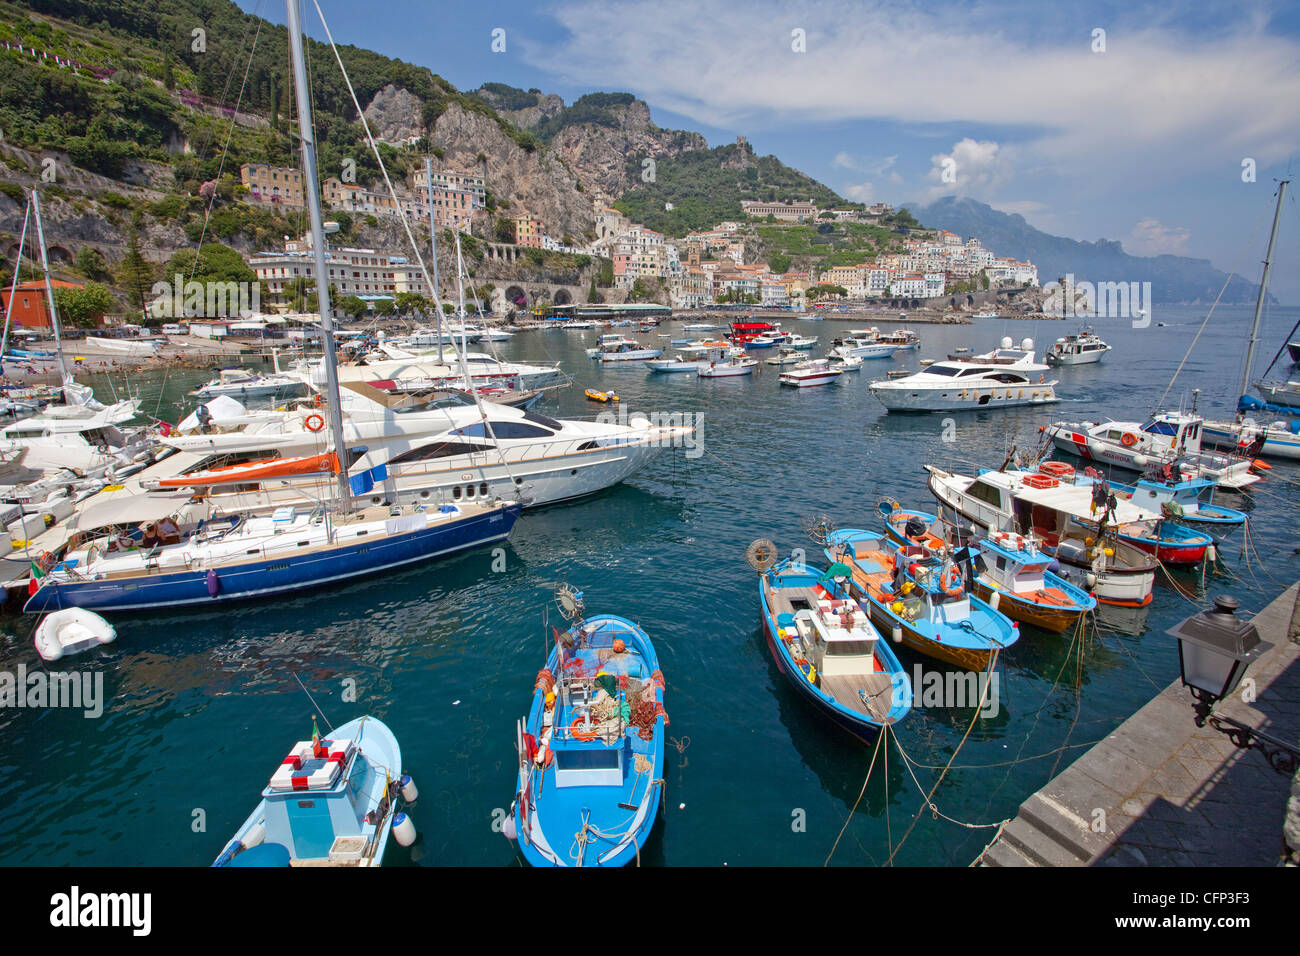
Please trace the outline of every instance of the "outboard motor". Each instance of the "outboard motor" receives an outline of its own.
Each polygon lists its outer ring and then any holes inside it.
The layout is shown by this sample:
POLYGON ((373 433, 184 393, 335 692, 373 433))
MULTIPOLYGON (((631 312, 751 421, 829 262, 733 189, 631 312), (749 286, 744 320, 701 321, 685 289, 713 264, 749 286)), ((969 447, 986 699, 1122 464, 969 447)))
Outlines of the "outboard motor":
POLYGON ((905 528, 905 533, 906 537, 914 539, 924 536, 926 529, 926 523, 917 517, 911 517, 906 521, 905 528))

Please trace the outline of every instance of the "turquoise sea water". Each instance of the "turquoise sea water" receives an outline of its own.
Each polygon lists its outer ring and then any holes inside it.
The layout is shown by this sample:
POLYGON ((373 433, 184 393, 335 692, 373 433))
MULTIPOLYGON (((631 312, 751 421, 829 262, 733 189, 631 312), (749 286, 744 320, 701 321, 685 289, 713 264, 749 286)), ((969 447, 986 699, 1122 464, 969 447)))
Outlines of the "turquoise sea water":
MULTIPOLYGON (((510 357, 559 360, 577 383, 538 406, 548 415, 593 416, 603 409, 583 399, 582 388, 614 389, 630 411, 700 413, 702 456, 668 450, 644 473, 597 496, 524 514, 506 547, 504 571, 485 550, 369 582, 213 612, 118 616, 116 645, 62 665, 102 675, 107 705, 98 720, 67 710, 0 710, 0 864, 207 865, 254 806, 268 777, 293 741, 309 737, 314 708, 293 678, 297 674, 335 725, 368 711, 393 728, 422 796, 410 813, 422 837, 410 851, 390 844, 388 865, 515 865, 519 859, 498 828, 515 782, 514 721, 524 713, 544 652, 544 618, 555 585, 564 580, 584 590, 588 612, 621 614, 640 623, 656 643, 666 677, 670 738, 666 809, 642 857, 648 865, 821 864, 847 821, 834 864, 881 865, 903 838, 941 768, 972 729, 933 800, 942 814, 968 824, 993 824, 1013 814, 1024 798, 1178 675, 1175 645, 1163 632, 1194 608, 1161 577, 1153 605, 1145 612, 1107 612, 1081 645, 1028 629, 999 662, 1000 712, 971 724, 973 710, 915 709, 862 788, 872 753, 808 709, 777 673, 761 637, 755 576, 743 551, 756 536, 821 557, 800 530, 800 517, 825 513, 841 526, 875 527, 880 496, 932 511, 921 466, 997 467, 1013 441, 1032 448, 1039 425, 1058 419, 1138 418, 1151 410, 1197 330, 1203 311, 1169 307, 1153 317, 1170 325, 1139 330, 1118 319, 1094 323, 1114 348, 1101 365, 1059 370, 1061 403, 1048 411, 1023 409, 956 415, 954 441, 944 441, 943 416, 888 416, 867 390, 871 379, 966 344, 984 352, 1003 335, 1035 337, 1041 351, 1072 324, 986 321, 967 327, 916 326, 924 341, 920 355, 869 363, 830 388, 781 389, 773 366, 750 378, 712 380, 647 374, 643 367, 599 368, 583 355, 600 331, 521 333, 501 350, 510 357), (342 699, 354 681, 358 700, 342 699)), ((1231 591, 1252 612, 1300 576, 1294 531, 1300 468, 1277 462, 1266 483, 1221 501, 1251 511, 1253 551, 1243 558, 1240 532, 1221 548, 1221 567, 1206 577, 1205 592, 1231 591)), ((1236 400, 1250 310, 1220 308, 1166 402, 1175 406, 1199 386, 1201 411, 1227 414, 1236 400)), ((993 835, 926 812, 897 851, 896 864, 967 865, 993 835)), ((147 409, 173 421, 200 372, 135 380, 147 409)), ((42 666, 31 643, 33 618, 1 621, 0 672, 42 666)), ((1264 332, 1264 362, 1300 313, 1277 308, 1264 332)), ((786 323, 823 339, 814 352, 857 322, 786 323)), ((1177 575, 1183 586, 1201 591, 1200 571, 1177 575)), ((898 650, 905 666, 938 664, 898 650)), ((681 335, 677 322, 658 331, 681 335)))

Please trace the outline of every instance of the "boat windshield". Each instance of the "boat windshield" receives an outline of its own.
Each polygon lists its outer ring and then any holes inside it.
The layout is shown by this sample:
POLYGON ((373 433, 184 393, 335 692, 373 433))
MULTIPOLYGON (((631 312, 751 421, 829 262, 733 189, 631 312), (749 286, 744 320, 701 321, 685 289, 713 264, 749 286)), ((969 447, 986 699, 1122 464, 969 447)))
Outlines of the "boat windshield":
POLYGON ((960 367, 952 365, 938 364, 935 364, 924 370, 932 374, 951 377, 959 375, 963 371, 960 367))

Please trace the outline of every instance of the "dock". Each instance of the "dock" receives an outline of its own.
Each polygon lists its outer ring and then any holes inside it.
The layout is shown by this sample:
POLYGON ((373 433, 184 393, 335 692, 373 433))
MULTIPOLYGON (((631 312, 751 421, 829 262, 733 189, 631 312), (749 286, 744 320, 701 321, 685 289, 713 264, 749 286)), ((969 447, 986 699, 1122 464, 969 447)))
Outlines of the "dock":
MULTIPOLYGON (((1177 679, 1105 738, 1021 804, 1018 813, 976 860, 979 865, 1002 867, 1065 866, 1277 866, 1284 852, 1283 829, 1293 777, 1274 770, 1261 750, 1238 748, 1222 730, 1195 725, 1191 694, 1177 679)), ((1300 583, 1289 588, 1252 619, 1263 641, 1273 644, 1244 674, 1255 682, 1255 702, 1243 702, 1240 689, 1216 707, 1214 712, 1295 746, 1300 736, 1300 583)), ((1167 642, 1170 656, 1178 653, 1175 640, 1161 633, 1147 635, 1147 639, 1167 642)))

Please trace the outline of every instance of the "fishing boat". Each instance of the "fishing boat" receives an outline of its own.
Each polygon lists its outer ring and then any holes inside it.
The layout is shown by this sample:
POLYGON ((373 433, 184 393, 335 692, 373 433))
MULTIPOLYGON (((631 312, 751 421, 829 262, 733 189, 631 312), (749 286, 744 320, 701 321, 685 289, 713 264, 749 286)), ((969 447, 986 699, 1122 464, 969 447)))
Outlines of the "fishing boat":
POLYGON ((640 343, 619 333, 600 335, 595 347, 585 349, 585 354, 593 360, 598 359, 603 350, 616 348, 626 345, 640 347, 640 343))
POLYGON ((602 348, 596 357, 599 362, 607 363, 641 361, 661 358, 664 349, 655 347, 648 347, 638 342, 628 340, 612 346, 602 348))
POLYGON ((683 355, 678 355, 663 359, 652 360, 645 363, 648 370, 653 373, 696 373, 699 369, 708 365, 710 359, 704 358, 689 358, 683 355))
POLYGON ((391 835, 400 845, 410 846, 416 838, 415 826, 399 807, 416 799, 419 793, 410 777, 401 773, 401 750, 391 730, 375 717, 365 716, 343 724, 322 739, 313 716, 313 738, 296 743, 272 774, 259 803, 214 861, 212 867, 380 867, 391 835))
POLYGON ((839 379, 844 370, 834 367, 825 360, 805 361, 781 372, 779 378, 779 384, 799 388, 815 387, 832 384, 839 379))
POLYGON ((611 615, 586 616, 581 592, 562 585, 557 591, 557 604, 570 627, 562 634, 558 629, 544 669, 539 671, 529 712, 516 726, 518 765, 516 792, 504 833, 517 844, 526 861, 535 866, 620 866, 636 860, 657 819, 663 784, 667 718, 663 705, 665 683, 654 646, 645 631, 627 619, 611 615))
MULTIPOLYGON (((1212 480, 1175 473, 1171 467, 1167 472, 1162 469, 1155 476, 1142 479, 1132 485, 1111 480, 1109 486, 1116 495, 1182 524, 1193 525, 1219 540, 1249 520, 1245 512, 1214 503, 1214 495, 1219 485, 1212 480)), ((1094 469, 1085 469, 1085 479, 1101 481, 1102 475, 1094 469)))
POLYGON ((775 565, 775 546, 761 539, 751 545, 746 557, 760 574, 759 591, 766 642, 777 667, 804 700, 836 724, 864 742, 874 742, 883 727, 895 724, 908 715, 912 705, 911 681, 889 645, 871 623, 870 616, 849 594, 848 580, 852 572, 845 564, 835 564, 826 572, 788 558, 775 565))
POLYGON ((201 398, 211 398, 219 395, 236 396, 245 398, 271 395, 291 390, 305 388, 305 383, 303 377, 286 373, 267 375, 260 374, 247 369, 237 367, 221 369, 218 376, 196 390, 191 394, 201 398))
POLYGON ((707 366, 702 366, 696 371, 699 377, 711 378, 730 377, 752 374, 754 370, 759 364, 758 360, 742 355, 715 361, 710 361, 707 366))
POLYGON ((791 334, 785 344, 790 348, 800 351, 807 351, 812 349, 818 341, 818 337, 814 336, 805 336, 797 334, 791 334))
POLYGON ((1282 383, 1261 382, 1256 385, 1257 390, 1269 403, 1292 409, 1300 408, 1300 381, 1290 380, 1282 383))
POLYGON ((891 332, 877 332, 876 339, 879 343, 893 346, 896 352, 919 350, 921 343, 919 335, 912 330, 899 328, 891 332))
POLYGON ((114 641, 117 635, 114 627, 99 615, 79 608, 68 608, 50 613, 39 622, 34 634, 34 643, 40 657, 46 661, 55 661, 67 656, 74 655, 114 641))
MULTIPOLYGON (((991 606, 1014 620, 1056 633, 1063 632, 1096 606, 1098 601, 1090 594, 1050 571, 1055 559, 1038 550, 1033 537, 995 531, 986 538, 969 538, 968 544, 980 552, 975 561, 974 593, 991 606)), ((947 548, 955 549, 962 536, 957 529, 932 514, 902 508, 888 499, 879 503, 887 533, 899 545, 920 544, 940 553, 947 548)))
POLYGON ((994 655, 1019 640, 1019 626, 970 592, 962 565, 949 554, 941 554, 921 545, 897 545, 881 535, 861 529, 841 529, 827 532, 824 551, 828 560, 850 567, 849 593, 864 600, 873 623, 884 633, 919 653, 972 670, 986 670, 994 655))
POLYGON ((603 403, 619 402, 619 396, 613 392, 606 392, 588 388, 584 393, 587 399, 603 403))
POLYGON ((1141 473, 1152 467, 1172 465, 1182 470, 1192 469, 1199 476, 1213 479, 1225 488, 1239 489, 1259 481, 1259 476, 1253 471, 1253 458, 1203 452, 1201 442, 1202 417, 1196 413, 1194 405, 1191 412, 1156 412, 1145 421, 1057 422, 1041 428, 1059 449, 1091 461, 1097 461, 1141 473))
POLYGON ((890 412, 962 411, 1054 403, 1058 400, 1054 390, 1055 380, 1048 382, 1043 374, 1048 366, 1035 363, 1032 339, 1025 339, 1019 348, 1012 348, 1012 339, 1003 338, 1001 347, 986 354, 968 357, 955 354, 945 361, 933 362, 915 374, 900 379, 871 382, 872 393, 890 412))
POLYGON ((853 355, 838 355, 833 353, 827 356, 827 360, 832 367, 840 369, 847 372, 852 371, 860 371, 864 362, 863 358, 853 355))
POLYGON ((975 314, 971 317, 976 320, 985 319, 997 319, 1001 317, 997 312, 985 309, 975 314))
POLYGON ((1097 336, 1091 328, 1084 328, 1079 333, 1060 338, 1050 347, 1045 356, 1046 363, 1053 366, 1062 366, 1088 364, 1100 362, 1105 353, 1111 350, 1110 346, 1097 336))
POLYGON ((804 361, 805 357, 800 351, 790 347, 782 347, 777 354, 764 360, 766 364, 776 366, 796 365, 804 361))
POLYGON ((778 334, 772 333, 766 333, 753 336, 745 343, 747 349, 765 349, 774 347, 784 341, 784 337, 778 334))
POLYGON ((943 518, 960 527, 970 527, 983 532, 1009 532, 1026 536, 1033 534, 1043 550, 1063 564, 1062 576, 1091 592, 1102 603, 1141 608, 1151 602, 1157 564, 1150 555, 1117 535, 1116 526, 1127 525, 1131 531, 1152 534, 1159 517, 1126 501, 1117 501, 1114 508, 1095 506, 1093 489, 1068 483, 1063 485, 1051 474, 1036 475, 984 470, 974 477, 964 476, 927 464, 929 490, 940 503, 943 518))
POLYGON ((873 334, 851 335, 833 339, 830 351, 833 355, 858 357, 865 360, 880 359, 891 357, 896 352, 896 348, 893 344, 881 342, 873 334))

